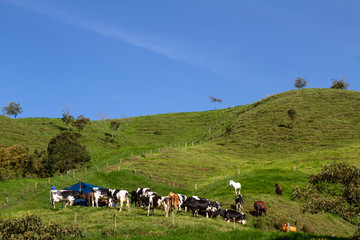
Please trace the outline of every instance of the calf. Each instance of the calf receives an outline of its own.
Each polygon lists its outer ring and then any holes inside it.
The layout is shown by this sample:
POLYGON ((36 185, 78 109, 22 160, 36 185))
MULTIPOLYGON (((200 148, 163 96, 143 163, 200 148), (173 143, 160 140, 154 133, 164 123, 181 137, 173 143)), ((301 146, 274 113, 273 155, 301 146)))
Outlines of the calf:
POLYGON ((173 193, 174 192, 170 192, 168 196, 170 197, 171 201, 171 209, 175 210, 175 212, 177 212, 179 203, 179 197, 178 195, 173 193))
POLYGON ((178 208, 180 212, 182 210, 180 209, 184 206, 183 205, 187 198, 187 196, 181 194, 177 194, 179 199, 178 208))
POLYGON ((170 197, 166 196, 167 197, 162 197, 155 194, 154 194, 150 196, 149 197, 148 212, 147 216, 149 216, 150 212, 151 209, 152 211, 152 215, 153 217, 154 209, 157 208, 163 208, 165 212, 165 216, 168 217, 169 215, 171 205, 171 201, 170 197))
POLYGON ((65 209, 68 204, 71 206, 72 206, 77 198, 79 198, 80 191, 64 190, 50 190, 50 202, 53 206, 54 209, 57 202, 65 202, 65 209))
POLYGON ((95 207, 94 206, 94 196, 93 192, 85 193, 80 192, 79 197, 83 199, 84 199, 84 200, 88 205, 89 206, 95 207))
POLYGON ((217 213, 219 213, 221 217, 223 217, 225 221, 229 222, 235 218, 235 222, 236 221, 242 224, 246 224, 246 215, 244 213, 240 213, 236 211, 227 209, 223 210, 221 210, 217 213))
POLYGON ((123 204, 124 203, 128 204, 127 205, 128 211, 130 211, 130 202, 129 195, 128 191, 124 190, 112 189, 108 189, 108 195, 114 205, 114 208, 116 208, 116 204, 114 204, 120 202, 120 207, 119 212, 121 212, 123 204))
POLYGON ((109 195, 108 189, 101 189, 96 187, 91 190, 93 190, 94 200, 96 207, 98 207, 99 200, 100 201, 106 200, 108 201, 107 205, 110 206, 112 205, 112 200, 109 195))
POLYGON ((255 215, 257 218, 260 214, 261 217, 262 213, 263 211, 266 217, 267 207, 267 206, 265 202, 261 201, 257 201, 254 203, 255 215))
POLYGON ((283 223, 282 226, 282 231, 287 232, 292 232, 290 231, 294 232, 297 232, 297 228, 289 225, 290 224, 283 223))
POLYGON ((243 206, 244 202, 243 198, 241 194, 240 194, 235 198, 236 210, 242 212, 243 210, 243 206))
POLYGON ((282 187, 277 184, 275 184, 275 190, 277 194, 281 196, 282 194, 282 187))

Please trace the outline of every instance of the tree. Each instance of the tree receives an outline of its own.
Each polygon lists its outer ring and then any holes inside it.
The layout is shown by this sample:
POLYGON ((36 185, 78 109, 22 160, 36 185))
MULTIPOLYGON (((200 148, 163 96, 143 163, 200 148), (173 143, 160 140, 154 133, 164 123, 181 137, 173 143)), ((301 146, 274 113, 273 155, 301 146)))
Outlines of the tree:
POLYGON ((299 89, 301 89, 305 87, 306 87, 307 83, 308 82, 304 79, 300 77, 299 77, 295 79, 295 87, 299 89))
POLYGON ((104 129, 106 118, 107 120, 108 114, 99 112, 98 114, 99 118, 99 121, 102 126, 103 134, 105 131, 104 129))
POLYGON ((90 124, 90 119, 85 117, 83 116, 85 115, 81 115, 74 121, 72 121, 72 126, 77 128, 79 132, 79 135, 82 129, 83 131, 85 127, 89 122, 90 124))
POLYGON ((90 156, 85 146, 81 144, 78 140, 76 135, 68 131, 63 131, 53 138, 50 141, 47 148, 47 152, 48 154, 46 168, 48 176, 52 176, 54 172, 59 171, 61 174, 69 170, 74 169, 85 164, 90 161, 90 156))
POLYGON ((110 128, 112 131, 112 138, 113 140, 114 132, 114 131, 118 130, 120 128, 121 124, 119 121, 115 121, 115 120, 110 123, 110 128))
POLYGON ((331 79, 332 83, 332 86, 329 88, 336 89, 347 89, 349 86, 349 84, 345 82, 345 80, 343 76, 341 80, 331 79))
POLYGON ((342 218, 351 223, 356 225, 360 224, 360 169, 353 165, 346 163, 333 163, 329 166, 325 165, 319 174, 315 175, 309 175, 309 181, 311 185, 303 188, 295 185, 292 195, 292 200, 298 199, 304 202, 303 207, 303 211, 315 214, 319 212, 328 212, 339 215, 342 218))
POLYGON ((68 131, 69 129, 69 124, 73 122, 72 121, 74 120, 74 117, 71 115, 70 114, 71 109, 69 105, 68 104, 64 110, 63 108, 62 121, 67 125, 68 131))
POLYGON ((10 102, 8 106, 4 107, 3 108, 2 110, 4 114, 5 114, 9 117, 13 115, 16 119, 17 115, 22 113, 23 111, 21 106, 20 108, 20 103, 10 102))
POLYGON ((216 102, 222 103, 222 99, 218 99, 212 96, 208 98, 210 99, 213 104, 214 102, 215 111, 216 109, 216 102))
POLYGON ((287 112, 289 117, 291 121, 291 129, 293 126, 294 122, 296 118, 296 111, 293 109, 289 109, 291 110, 287 110, 289 111, 287 112))

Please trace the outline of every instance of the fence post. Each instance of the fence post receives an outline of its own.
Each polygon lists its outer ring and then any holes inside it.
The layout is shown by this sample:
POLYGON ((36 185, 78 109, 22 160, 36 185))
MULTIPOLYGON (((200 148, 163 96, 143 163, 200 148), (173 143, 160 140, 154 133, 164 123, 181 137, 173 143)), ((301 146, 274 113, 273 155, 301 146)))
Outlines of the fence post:
POLYGON ((99 171, 98 164, 97 166, 97 171, 99 171))
POLYGON ((74 225, 76 225, 77 221, 77 216, 75 211, 74 213, 74 225))
POLYGON ((192 146, 194 146, 194 142, 192 142, 192 146))
POLYGON ((9 201, 9 197, 7 197, 6 200, 6 206, 8 206, 9 201))
POLYGON ((175 225, 174 218, 174 211, 172 211, 172 225, 175 225))
POLYGON ((295 164, 294 166, 294 172, 296 169, 295 164))
POLYGON ((134 169, 134 174, 136 174, 136 169, 134 169))
POLYGON ((50 176, 48 179, 49 184, 51 181, 50 180, 50 176))
POLYGON ((114 229, 115 231, 117 227, 116 226, 116 216, 115 212, 113 217, 114 225, 114 229))
POLYGON ((185 143, 185 148, 187 148, 187 143, 185 143))
POLYGON ((120 164, 118 167, 118 171, 120 171, 120 164))
POLYGON ((195 188, 197 191, 197 184, 195 184, 195 188))
POLYGON ((62 181, 62 174, 60 176, 62 181))
POLYGON ((152 174, 150 174, 150 179, 152 179, 152 174))
POLYGON ((233 229, 235 230, 236 223, 235 222, 235 218, 233 218, 233 229))
POLYGON ((37 182, 35 182, 35 190, 37 187, 37 182))
POLYGON ((158 152, 160 153, 160 148, 158 148, 158 152))

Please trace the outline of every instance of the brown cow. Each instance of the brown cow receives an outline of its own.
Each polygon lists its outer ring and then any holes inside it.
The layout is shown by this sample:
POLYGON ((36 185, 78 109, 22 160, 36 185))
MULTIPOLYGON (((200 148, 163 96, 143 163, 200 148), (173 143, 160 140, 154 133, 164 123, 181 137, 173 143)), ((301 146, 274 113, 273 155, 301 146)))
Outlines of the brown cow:
POLYGON ((277 184, 275 184, 275 190, 277 194, 281 196, 282 194, 282 187, 277 184))
POLYGON ((262 213, 263 211, 266 217, 267 207, 267 206, 265 202, 261 201, 257 201, 254 203, 255 215, 257 218, 260 214, 261 217, 262 213))
POLYGON ((174 192, 170 192, 168 196, 170 197, 171 201, 171 209, 174 209, 175 211, 176 213, 178 209, 179 199, 178 195, 173 193, 174 192))
POLYGON ((86 193, 82 193, 82 191, 79 195, 81 198, 85 200, 85 201, 88 205, 89 206, 95 207, 94 206, 94 197, 93 192, 86 193))

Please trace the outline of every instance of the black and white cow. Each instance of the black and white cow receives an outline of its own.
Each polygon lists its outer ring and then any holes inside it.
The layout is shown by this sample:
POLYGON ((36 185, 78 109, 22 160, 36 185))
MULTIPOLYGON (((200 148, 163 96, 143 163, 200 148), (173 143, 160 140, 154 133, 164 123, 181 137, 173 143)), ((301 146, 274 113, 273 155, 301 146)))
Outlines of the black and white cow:
MULTIPOLYGON (((182 210, 180 209, 184 206, 183 205, 187 198, 187 196, 181 194, 177 194, 179 199, 178 208, 180 212, 182 210)), ((186 208, 185 211, 186 213, 186 208)))
POLYGON ((169 215, 170 210, 171 206, 171 200, 169 196, 163 197, 156 195, 158 194, 153 194, 151 195, 145 196, 145 198, 148 198, 148 212, 147 216, 149 216, 150 212, 151 209, 152 211, 152 215, 153 217, 154 209, 156 208, 160 208, 164 209, 165 213, 165 216, 168 217, 169 215))
POLYGON ((223 217, 225 221, 229 222, 235 219, 235 221, 240 223, 242 224, 246 224, 246 215, 244 213, 240 213, 236 211, 227 209, 223 210, 219 210, 217 214, 218 214, 222 217, 223 217))
POLYGON ((220 210, 216 208, 218 208, 218 203, 209 201, 208 199, 204 198, 200 198, 196 196, 194 196, 186 199, 186 200, 184 203, 185 208, 192 210, 193 214, 194 217, 198 217, 199 212, 201 211, 205 211, 206 213, 206 217, 209 217, 209 212, 212 216, 212 212, 215 211, 220 210))
POLYGON ((235 198, 236 210, 242 212, 243 210, 243 206, 244 202, 243 198, 241 194, 240 194, 235 198))
POLYGON ((128 211, 130 211, 130 200, 128 191, 124 190, 114 189, 108 189, 108 195, 112 202, 114 206, 115 209, 116 207, 116 203, 120 203, 120 207, 119 212, 121 212, 123 204, 124 203, 128 204, 127 205, 128 211))
POLYGON ((94 202, 97 208, 98 206, 99 201, 103 200, 108 201, 107 205, 110 206, 112 205, 112 200, 109 195, 108 189, 101 189, 96 187, 92 189, 94 196, 94 202))
POLYGON ((132 191, 131 194, 131 203, 135 202, 135 207, 139 207, 140 205, 144 205, 143 204, 142 200, 146 193, 150 191, 152 191, 148 188, 139 188, 135 191, 132 191))
POLYGON ((50 202, 53 206, 53 208, 55 208, 55 204, 59 202, 65 202, 65 209, 68 204, 71 206, 72 206, 77 198, 79 198, 80 191, 64 190, 51 190, 50 193, 50 202))

